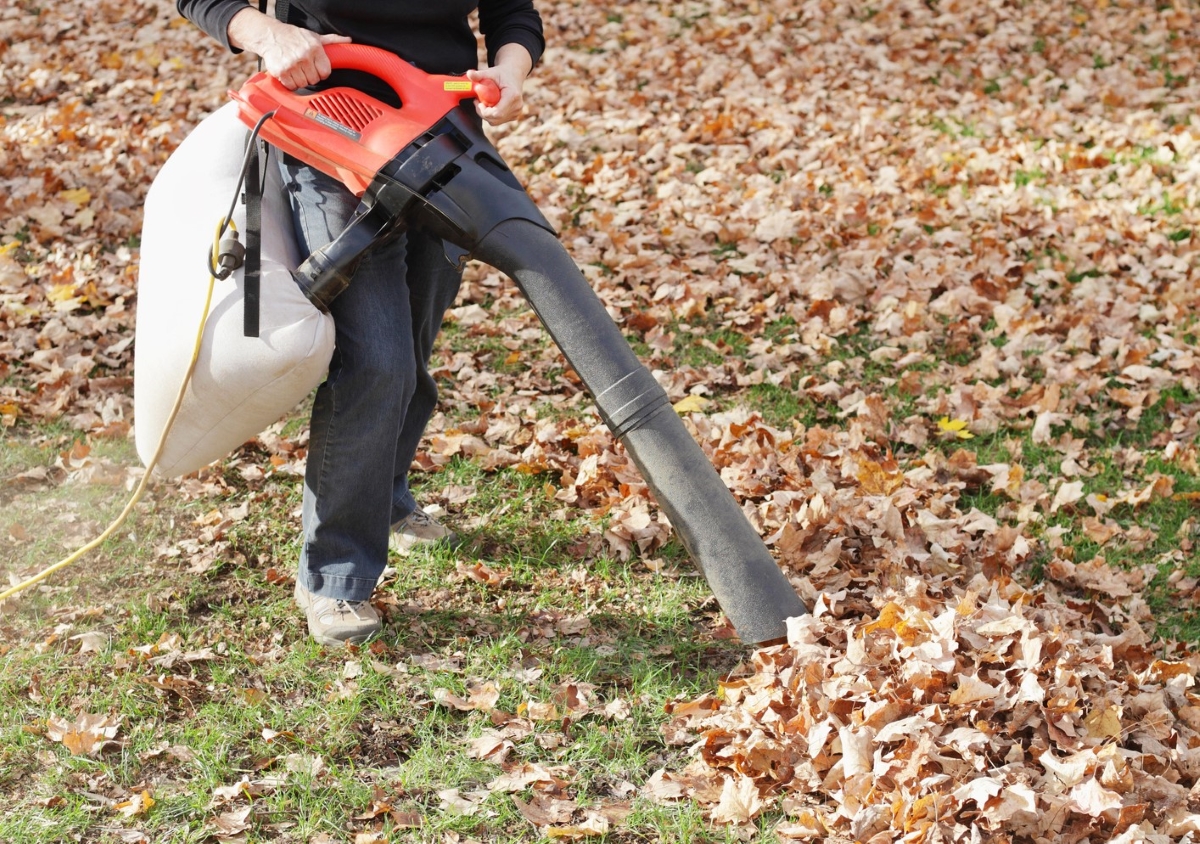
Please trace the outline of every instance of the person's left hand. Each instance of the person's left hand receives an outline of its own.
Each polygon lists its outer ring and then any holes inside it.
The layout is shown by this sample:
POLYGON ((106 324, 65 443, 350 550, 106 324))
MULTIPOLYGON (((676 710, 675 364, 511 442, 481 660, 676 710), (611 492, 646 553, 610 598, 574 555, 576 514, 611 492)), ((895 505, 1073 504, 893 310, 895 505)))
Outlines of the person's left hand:
POLYGON ((498 125, 515 120, 521 116, 523 109, 523 84, 532 67, 532 60, 527 50, 520 45, 511 43, 503 46, 497 54, 495 65, 484 69, 467 71, 467 78, 473 82, 488 78, 496 83, 500 91, 500 99, 498 103, 487 105, 477 101, 476 109, 480 116, 491 125, 498 125))

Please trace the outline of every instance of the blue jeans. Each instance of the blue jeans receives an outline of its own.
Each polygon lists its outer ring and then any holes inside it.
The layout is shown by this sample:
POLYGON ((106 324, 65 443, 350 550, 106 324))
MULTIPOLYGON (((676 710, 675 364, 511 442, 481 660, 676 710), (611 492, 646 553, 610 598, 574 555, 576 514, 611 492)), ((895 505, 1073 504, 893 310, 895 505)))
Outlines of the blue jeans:
MULTIPOLYGON (((303 542, 297 579, 316 595, 352 601, 368 600, 386 563, 390 527, 418 507, 409 489, 408 471, 437 400, 437 386, 427 367, 445 311, 452 305, 459 289, 462 274, 445 259, 441 240, 411 230, 376 247, 362 259, 349 286, 330 304, 337 338, 327 380, 316 390, 303 497, 303 542)), ((286 161, 281 164, 301 254, 308 255, 339 235, 359 201, 338 181, 311 167, 286 161)))

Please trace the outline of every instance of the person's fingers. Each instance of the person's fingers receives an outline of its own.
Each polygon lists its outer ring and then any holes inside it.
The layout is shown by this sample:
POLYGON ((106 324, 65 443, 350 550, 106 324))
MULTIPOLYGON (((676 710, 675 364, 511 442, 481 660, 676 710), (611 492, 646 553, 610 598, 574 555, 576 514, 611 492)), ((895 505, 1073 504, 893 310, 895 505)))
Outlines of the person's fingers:
POLYGON ((264 65, 269 73, 277 78, 286 87, 293 89, 315 85, 330 75, 332 67, 325 49, 325 44, 338 43, 347 43, 352 40, 346 36, 330 34, 320 35, 298 28, 289 28, 264 58, 264 65))
POLYGON ((349 43, 353 40, 350 37, 336 34, 323 34, 319 36, 319 45, 320 49, 316 52, 315 61, 315 69, 320 75, 321 80, 328 77, 333 68, 323 47, 328 44, 349 43))
POLYGON ((277 70, 267 69, 276 78, 286 87, 293 90, 306 85, 307 76, 303 68, 301 61, 297 60, 277 62, 277 70))
POLYGON ((314 70, 319 77, 318 81, 329 76, 332 71, 332 65, 322 46, 315 58, 314 65, 314 70))
POLYGON ((476 101, 477 114, 491 125, 498 125, 519 119, 524 109, 521 79, 509 79, 503 71, 497 68, 489 68, 485 70, 467 70, 467 78, 474 82, 486 79, 493 81, 499 89, 500 97, 498 102, 489 105, 476 101))
POLYGON ((481 108, 480 115, 492 125, 498 125, 518 119, 521 115, 523 110, 523 100, 520 93, 510 88, 502 90, 501 101, 493 106, 481 108))
POLYGON ((323 45, 319 37, 311 36, 306 41, 304 55, 300 65, 306 85, 315 85, 328 76, 332 69, 323 45))
POLYGON ((294 89, 315 85, 324 78, 319 72, 312 60, 294 65, 280 80, 287 87, 294 89))

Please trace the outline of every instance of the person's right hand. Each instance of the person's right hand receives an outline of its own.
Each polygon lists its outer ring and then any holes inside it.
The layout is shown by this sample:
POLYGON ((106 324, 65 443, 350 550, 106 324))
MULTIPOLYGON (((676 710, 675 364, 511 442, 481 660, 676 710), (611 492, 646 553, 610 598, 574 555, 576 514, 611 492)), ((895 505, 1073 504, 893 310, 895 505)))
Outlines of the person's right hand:
POLYGON ((234 16, 228 27, 230 45, 259 54, 267 73, 276 78, 287 88, 294 89, 313 85, 329 76, 332 69, 323 45, 334 43, 350 43, 350 37, 331 34, 319 34, 278 21, 249 7, 234 16))
POLYGON ((347 43, 351 41, 349 37, 331 34, 319 35, 302 28, 284 24, 285 28, 273 33, 270 39, 259 52, 266 72, 278 79, 286 88, 293 89, 314 85, 329 76, 332 69, 323 45, 334 43, 347 43))

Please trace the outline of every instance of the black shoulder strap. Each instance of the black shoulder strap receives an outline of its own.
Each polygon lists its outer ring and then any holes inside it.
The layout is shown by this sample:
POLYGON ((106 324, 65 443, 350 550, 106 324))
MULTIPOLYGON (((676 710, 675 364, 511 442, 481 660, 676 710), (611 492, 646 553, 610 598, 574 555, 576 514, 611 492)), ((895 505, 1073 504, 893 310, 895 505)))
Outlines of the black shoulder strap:
MULTIPOLYGON (((256 148, 248 164, 244 189, 244 199, 246 207, 245 231, 245 243, 246 251, 243 278, 243 334, 247 337, 258 337, 260 332, 261 288, 261 215, 264 175, 260 170, 260 156, 266 145, 255 141, 256 148)), ((266 13, 268 0, 259 0, 258 7, 260 12, 266 13)), ((286 15, 286 0, 281 0, 286 15)), ((258 65, 261 71, 261 59, 258 65)))
POLYGON ((246 176, 245 191, 246 217, 245 221, 246 233, 246 251, 243 281, 243 332, 245 337, 258 337, 260 330, 261 250, 261 213, 263 189, 263 180, 260 168, 260 144, 255 140, 255 148, 251 153, 246 176))
MULTIPOLYGON (((260 332, 261 279, 261 240, 262 202, 265 172, 260 168, 260 159, 266 155, 269 149, 264 143, 256 141, 256 154, 252 155, 247 171, 244 196, 246 207, 246 226, 243 301, 243 332, 245 337, 258 337, 260 332)), ((288 22, 290 6, 289 0, 275 0, 275 17, 282 22, 288 22)), ((265 14, 269 0, 259 0, 258 9, 265 14)))

